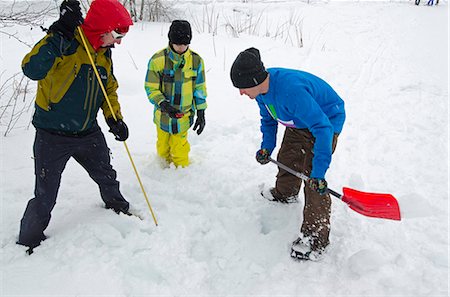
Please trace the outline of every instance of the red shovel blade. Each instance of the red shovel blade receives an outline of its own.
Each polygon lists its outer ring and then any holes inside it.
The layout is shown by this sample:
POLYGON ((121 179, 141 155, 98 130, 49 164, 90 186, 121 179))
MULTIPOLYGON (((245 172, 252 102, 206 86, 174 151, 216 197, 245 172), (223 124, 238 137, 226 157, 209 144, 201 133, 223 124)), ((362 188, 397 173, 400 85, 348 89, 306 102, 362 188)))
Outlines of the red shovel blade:
POLYGON ((400 209, 397 200, 390 194, 368 193, 359 191, 349 188, 344 187, 343 192, 342 201, 348 204, 350 208, 357 212, 366 216, 378 218, 382 218, 396 220, 401 220, 400 209))

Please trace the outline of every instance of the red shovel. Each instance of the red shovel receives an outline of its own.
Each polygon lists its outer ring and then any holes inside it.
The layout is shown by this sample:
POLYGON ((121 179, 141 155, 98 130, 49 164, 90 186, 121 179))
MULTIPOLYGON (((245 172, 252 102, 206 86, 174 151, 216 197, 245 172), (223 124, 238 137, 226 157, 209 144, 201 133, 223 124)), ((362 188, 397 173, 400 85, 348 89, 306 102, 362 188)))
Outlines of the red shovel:
MULTIPOLYGON (((332 195, 338 198, 344 202, 353 210, 363 215, 370 217, 381 218, 395 220, 401 220, 400 209, 397 200, 390 194, 368 193, 359 191, 349 188, 343 187, 343 195, 342 195, 328 188, 328 192, 332 195)), ((302 173, 295 171, 281 163, 269 157, 269 160, 288 172, 305 181, 308 181, 309 177, 308 177, 302 173)))

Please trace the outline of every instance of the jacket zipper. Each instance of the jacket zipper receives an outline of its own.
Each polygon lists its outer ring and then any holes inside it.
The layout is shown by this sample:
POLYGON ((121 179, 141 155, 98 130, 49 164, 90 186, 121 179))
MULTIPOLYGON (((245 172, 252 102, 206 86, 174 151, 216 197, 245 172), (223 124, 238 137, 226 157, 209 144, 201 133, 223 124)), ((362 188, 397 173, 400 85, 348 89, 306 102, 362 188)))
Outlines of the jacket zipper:
POLYGON ((75 78, 76 76, 76 71, 77 65, 75 64, 72 71, 67 76, 64 80, 62 84, 59 88, 54 97, 54 98, 58 98, 60 94, 64 88, 67 84, 72 75, 74 75, 75 78))
POLYGON ((92 103, 92 99, 94 91, 94 82, 92 72, 93 72, 91 68, 89 68, 88 73, 88 89, 87 91, 84 109, 85 111, 87 107, 87 110, 86 117, 83 125, 81 129, 82 130, 84 130, 87 126, 90 116, 91 109, 92 103))
POLYGON ((83 109, 86 110, 87 108, 88 101, 89 97, 89 95, 91 88, 91 68, 88 69, 88 74, 86 79, 87 81, 87 87, 86 94, 85 98, 84 105, 83 109))
MULTIPOLYGON (((90 92, 87 93, 89 98, 89 105, 88 110, 85 121, 81 129, 82 131, 85 130, 89 121, 91 113, 93 107, 94 97, 97 94, 96 89, 98 89, 98 87, 96 88, 95 75, 93 74, 94 70, 94 69, 89 68, 88 77, 89 80, 88 85, 88 91, 90 88, 90 92)), ((97 53, 95 53, 94 63, 94 67, 97 67, 97 53)), ((85 106, 86 108, 87 99, 85 102, 85 106)))

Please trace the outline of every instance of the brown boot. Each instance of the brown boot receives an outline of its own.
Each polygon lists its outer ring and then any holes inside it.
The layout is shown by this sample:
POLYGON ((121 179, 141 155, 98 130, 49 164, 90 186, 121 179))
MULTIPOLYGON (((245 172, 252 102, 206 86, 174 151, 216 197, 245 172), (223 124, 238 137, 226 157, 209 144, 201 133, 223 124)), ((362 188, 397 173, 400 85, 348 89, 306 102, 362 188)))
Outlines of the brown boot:
POLYGON ((270 201, 288 204, 293 203, 298 203, 297 195, 295 195, 287 197, 282 196, 276 189, 275 187, 261 191, 261 195, 266 199, 270 201))
POLYGON ((325 252, 325 249, 319 249, 313 250, 311 247, 310 239, 305 237, 300 236, 300 237, 295 240, 292 244, 291 249, 291 257, 297 260, 304 260, 319 261, 322 259, 325 252))

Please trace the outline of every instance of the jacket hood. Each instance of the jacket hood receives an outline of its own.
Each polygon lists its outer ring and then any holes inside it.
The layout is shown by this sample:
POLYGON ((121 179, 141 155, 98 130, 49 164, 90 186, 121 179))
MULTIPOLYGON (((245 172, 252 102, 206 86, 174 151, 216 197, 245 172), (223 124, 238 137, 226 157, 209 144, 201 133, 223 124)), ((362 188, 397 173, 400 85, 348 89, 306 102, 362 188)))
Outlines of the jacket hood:
POLYGON ((97 50, 102 46, 101 35, 115 30, 121 33, 125 33, 129 31, 129 26, 133 25, 131 17, 129 13, 123 5, 117 0, 94 0, 91 5, 88 11, 82 27, 89 41, 95 50, 97 50))

